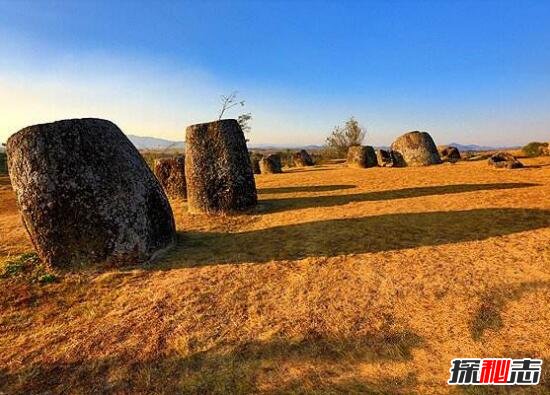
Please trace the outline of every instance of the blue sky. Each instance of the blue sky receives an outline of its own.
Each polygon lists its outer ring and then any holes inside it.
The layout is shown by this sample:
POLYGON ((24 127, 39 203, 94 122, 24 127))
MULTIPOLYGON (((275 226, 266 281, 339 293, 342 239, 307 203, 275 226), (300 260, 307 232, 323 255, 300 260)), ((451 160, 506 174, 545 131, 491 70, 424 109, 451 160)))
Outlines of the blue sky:
POLYGON ((353 115, 368 129, 367 143, 386 145, 407 130, 428 130, 439 144, 454 142, 516 146, 532 140, 550 141, 550 2, 544 1, 370 1, 302 1, 212 2, 36 1, 0 1, 0 141, 26 125, 64 118, 95 116, 111 119, 127 133, 183 140, 185 126, 214 119, 219 108, 219 95, 236 90, 247 105, 228 114, 234 117, 242 110, 253 113, 251 143, 305 144, 322 142, 333 127, 353 115))

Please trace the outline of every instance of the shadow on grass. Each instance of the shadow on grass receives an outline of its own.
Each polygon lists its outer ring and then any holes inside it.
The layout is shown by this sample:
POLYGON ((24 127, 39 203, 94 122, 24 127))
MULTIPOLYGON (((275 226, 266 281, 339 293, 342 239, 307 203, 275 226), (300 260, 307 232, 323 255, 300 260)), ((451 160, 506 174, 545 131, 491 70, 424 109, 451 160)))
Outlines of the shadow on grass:
POLYGON ((245 262, 258 263, 274 260, 293 260, 308 257, 324 257, 385 251, 479 240, 521 232, 550 226, 550 211, 533 209, 494 208, 463 211, 408 213, 394 214, 357 218, 330 220, 274 227, 266 229, 235 233, 184 232, 179 234, 179 243, 162 260, 149 268, 162 270, 176 267, 228 263, 241 263, 245 262))
POLYGON ((6 174, 0 174, 0 187, 2 187, 6 189, 11 189, 11 184, 9 176, 6 174))
POLYGON ((410 198, 426 196, 452 194, 488 190, 501 190, 531 187, 539 185, 532 183, 494 183, 490 184, 463 184, 408 188, 355 194, 322 196, 312 197, 295 197, 289 198, 260 200, 261 211, 266 213, 317 207, 326 207, 343 205, 355 202, 376 201, 410 198))
POLYGON ((302 186, 288 187, 266 188, 260 188, 257 190, 259 194, 266 194, 289 193, 312 192, 323 192, 355 188, 355 185, 320 185, 318 186, 302 186))
POLYGON ((524 168, 527 169, 539 169, 545 167, 549 167, 550 165, 550 163, 546 164, 532 165, 524 165, 524 168))
POLYGON ((320 171, 334 171, 339 169, 335 168, 327 167, 323 165, 314 165, 316 166, 308 167, 295 167, 285 168, 284 167, 283 172, 288 174, 295 173, 309 172, 320 171))
POLYGON ((170 354, 147 360, 142 360, 132 355, 116 355, 102 359, 77 361, 30 365, 18 371, 0 370, 0 393, 192 393, 215 394, 275 393, 392 393, 409 389, 416 384, 416 377, 412 374, 402 377, 390 377, 374 382, 348 378, 358 364, 392 361, 407 361, 412 359, 412 348, 422 347, 423 339, 410 331, 394 331, 386 329, 362 337, 346 338, 333 338, 316 335, 297 341, 282 338, 269 341, 253 341, 219 347, 186 355, 170 354), (337 379, 342 375, 346 377, 345 382, 337 379), (266 383, 273 388, 265 388, 266 383))
POLYGON ((550 282, 546 281, 535 281, 533 282, 528 282, 513 286, 509 286, 492 289, 481 296, 480 304, 474 315, 470 325, 470 332, 473 339, 477 341, 481 341, 484 333, 487 329, 498 331, 503 327, 502 316, 502 312, 507 304, 511 301, 517 300, 527 293, 540 289, 550 289, 550 282))

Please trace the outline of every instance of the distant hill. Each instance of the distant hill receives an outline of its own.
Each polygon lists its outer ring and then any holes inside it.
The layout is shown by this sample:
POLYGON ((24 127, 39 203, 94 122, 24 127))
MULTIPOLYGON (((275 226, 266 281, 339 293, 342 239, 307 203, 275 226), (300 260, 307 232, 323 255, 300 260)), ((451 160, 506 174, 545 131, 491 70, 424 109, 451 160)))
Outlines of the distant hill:
POLYGON ((130 135, 127 136, 137 149, 170 149, 168 148, 176 149, 180 149, 184 148, 184 141, 172 141, 164 139, 151 137, 130 135))
POLYGON ((452 146, 458 148, 460 152, 465 151, 489 151, 509 149, 517 149, 521 147, 513 146, 507 146, 509 147, 503 146, 482 146, 473 144, 467 145, 456 143, 450 143, 449 146, 452 146))
POLYGON ((301 146, 297 145, 279 144, 248 144, 248 148, 252 149, 273 150, 296 149, 304 149, 314 151, 318 150, 323 147, 319 145, 307 145, 301 146))
MULTIPOLYGON (((186 146, 184 141, 173 141, 159 138, 143 136, 127 135, 131 142, 135 145, 137 149, 142 150, 148 149, 152 150, 157 149, 182 149, 186 146)), ((279 150, 284 149, 295 149, 318 150, 323 146, 315 145, 295 146, 282 144, 249 144, 248 147, 252 149, 279 150)))
MULTIPOLYGON (((484 146, 472 144, 467 144, 451 143, 449 144, 443 144, 445 145, 452 146, 458 148, 460 152, 477 151, 490 151, 503 150, 518 149, 522 147, 518 146, 484 146)), ((375 146, 376 149, 380 148, 381 149, 389 150, 391 148, 388 146, 375 146)))
MULTIPOLYGON (((173 141, 159 138, 143 136, 127 135, 131 142, 140 150, 145 149, 183 149, 186 143, 182 141, 173 141)), ((247 146, 251 149, 272 150, 295 149, 304 149, 314 151, 321 149, 322 145, 302 145, 304 146, 287 144, 250 144, 247 146)), ((505 149, 517 149, 521 147, 486 146, 471 144, 450 143, 448 145, 456 147, 461 151, 489 151, 505 149)), ((381 146, 375 148, 389 149, 389 147, 381 146)), ((4 148, 0 147, 0 153, 4 148)))

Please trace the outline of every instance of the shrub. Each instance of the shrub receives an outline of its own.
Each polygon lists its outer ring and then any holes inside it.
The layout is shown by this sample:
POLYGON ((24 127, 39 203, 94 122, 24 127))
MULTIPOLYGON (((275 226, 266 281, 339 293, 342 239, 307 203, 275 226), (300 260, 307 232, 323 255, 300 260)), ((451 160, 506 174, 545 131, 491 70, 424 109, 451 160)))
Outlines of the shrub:
POLYGON ((286 149, 283 151, 277 152, 281 159, 281 165, 284 167, 293 167, 295 166, 293 156, 295 152, 295 151, 290 149, 286 149))
POLYGON ((347 154, 342 156, 341 151, 333 149, 329 147, 323 147, 322 149, 312 154, 314 157, 315 163, 321 164, 333 161, 335 159, 340 159, 345 158, 347 154))
POLYGON ((541 149, 545 147, 548 147, 548 143, 534 142, 530 142, 522 148, 522 150, 526 156, 531 157, 536 157, 540 155, 542 150, 541 149))
POLYGON ((170 149, 166 150, 143 150, 139 152, 151 170, 154 171, 154 164, 155 160, 163 158, 169 158, 174 157, 178 155, 183 155, 175 149, 170 149))
POLYGON ((5 152, 0 152, 0 174, 7 174, 7 157, 5 152))
POLYGON ((331 155, 335 158, 345 158, 347 154, 349 147, 359 145, 361 145, 365 137, 366 132, 365 130, 353 116, 345 123, 344 127, 336 126, 326 140, 326 148, 327 154, 332 151, 331 155))
POLYGON ((253 161, 258 161, 262 159, 264 155, 260 152, 253 151, 249 151, 250 160, 253 161))

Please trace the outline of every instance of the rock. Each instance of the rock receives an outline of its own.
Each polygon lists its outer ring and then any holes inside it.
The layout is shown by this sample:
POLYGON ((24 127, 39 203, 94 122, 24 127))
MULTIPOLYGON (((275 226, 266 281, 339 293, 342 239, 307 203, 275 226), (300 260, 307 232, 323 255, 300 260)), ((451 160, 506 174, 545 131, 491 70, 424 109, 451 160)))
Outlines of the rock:
POLYGON ((137 150, 116 125, 106 120, 89 118, 66 120, 24 128, 10 137, 7 143, 9 173, 25 226, 41 260, 57 267, 83 266, 95 263, 122 265, 148 261, 174 244, 176 239, 174 219, 168 200, 159 183, 137 150))
POLYGON ((261 174, 260 161, 260 159, 255 158, 251 158, 251 165, 253 170, 253 174, 261 174))
POLYGON ((400 164, 398 160, 395 157, 394 153, 392 151, 381 149, 377 149, 376 152, 377 162, 379 166, 384 167, 398 167, 400 164))
POLYGON ((550 154, 550 143, 546 143, 548 144, 542 145, 539 148, 539 154, 542 156, 549 156, 550 154))
POLYGON ((169 158, 161 158, 154 161, 154 173, 167 195, 173 198, 178 198, 185 199, 187 195, 185 175, 185 157, 181 155, 169 158))
POLYGON ((235 119, 226 119, 217 121, 189 126, 186 131, 186 147, 185 168, 187 184, 188 208, 191 213, 226 213, 243 211, 255 206, 257 202, 257 195, 251 162, 249 156, 243 131, 235 119))
POLYGON ((494 154, 482 153, 473 154, 471 153, 467 153, 465 159, 465 160, 470 161, 478 161, 485 160, 491 157, 494 154))
POLYGON ((302 149, 301 151, 297 152, 293 155, 293 161, 295 166, 298 167, 312 166, 314 165, 314 161, 306 150, 302 149))
POLYGON ((499 152, 492 155, 488 160, 488 164, 497 168, 515 169, 524 167, 522 163, 518 161, 516 157, 511 154, 507 152, 499 152))
POLYGON ((391 146, 391 150, 394 151, 394 157, 399 163, 408 166, 423 166, 442 163, 436 146, 433 140, 429 134, 425 132, 414 131, 405 134, 396 139, 391 146))
POLYGON ((458 148, 451 146, 441 146, 443 147, 438 147, 441 158, 442 161, 451 162, 451 163, 455 163, 461 159, 461 156, 459 151, 458 148))
POLYGON ((348 166, 362 168, 374 167, 378 165, 377 157, 373 147, 371 146, 353 146, 348 149, 347 160, 346 162, 348 166))
POLYGON ((251 160, 251 165, 253 170, 253 174, 261 174, 261 171, 259 163, 263 156, 262 154, 255 152, 249 152, 250 162, 251 160))
POLYGON ((271 174, 282 173, 282 168, 281 159, 279 155, 275 154, 271 154, 266 157, 262 158, 259 163, 261 174, 271 174))

